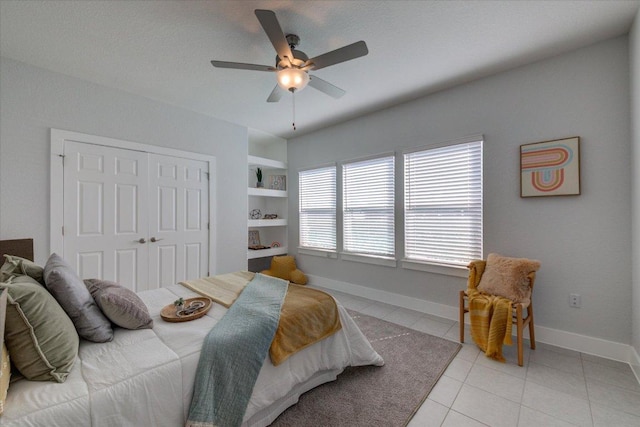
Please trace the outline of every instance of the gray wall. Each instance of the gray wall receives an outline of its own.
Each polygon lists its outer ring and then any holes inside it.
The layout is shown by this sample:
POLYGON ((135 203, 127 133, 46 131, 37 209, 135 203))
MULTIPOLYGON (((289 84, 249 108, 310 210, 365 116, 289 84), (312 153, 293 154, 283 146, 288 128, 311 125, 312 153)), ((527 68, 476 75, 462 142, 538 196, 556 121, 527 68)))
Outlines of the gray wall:
MULTIPOLYGON (((640 10, 636 17, 630 36, 631 102, 632 156, 632 231, 633 246, 632 248, 633 288, 632 311, 633 315, 632 322, 632 344, 637 354, 640 355, 640 10)), ((636 373, 640 376, 640 365, 636 373)), ((635 362, 640 364, 640 359, 635 362)))
MULTIPOLYGON (((485 254, 495 252, 510 256, 535 258, 542 262, 534 294, 537 325, 629 344, 631 335, 631 208, 628 38, 620 37, 566 54, 457 87, 310 134, 290 140, 288 146, 290 193, 289 248, 298 246, 297 199, 297 170, 310 166, 455 139, 474 134, 484 134, 484 242, 485 254), (519 197, 519 144, 575 136, 581 136, 582 196, 523 199, 519 197), (569 308, 568 293, 582 294, 582 308, 569 308)), ((451 306, 457 306, 457 292, 466 286, 465 280, 448 276, 297 254, 297 259, 302 269, 309 274, 387 291, 451 306)), ((402 247, 397 247, 398 256, 402 257, 402 247)))
POLYGON ((144 98, 38 68, 5 58, 0 58, 0 239, 31 237, 35 238, 35 259, 42 264, 49 256, 49 221, 50 127, 217 156, 216 244, 218 273, 246 269, 246 198, 247 178, 246 169, 236 167, 247 163, 247 129, 243 127, 144 98))

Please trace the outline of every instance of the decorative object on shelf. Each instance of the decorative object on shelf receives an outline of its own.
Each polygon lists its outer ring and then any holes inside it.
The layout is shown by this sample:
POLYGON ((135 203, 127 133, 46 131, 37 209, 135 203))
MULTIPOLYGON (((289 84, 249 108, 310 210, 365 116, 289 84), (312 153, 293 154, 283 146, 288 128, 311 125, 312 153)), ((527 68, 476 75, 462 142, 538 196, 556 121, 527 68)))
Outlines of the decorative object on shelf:
POLYGON ((281 245, 279 242, 275 241, 271 243, 271 247, 273 248, 277 248, 282 246, 281 245))
POLYGON ((259 166, 256 170, 256 176, 257 180, 256 187, 258 188, 262 188, 264 185, 262 181, 262 176, 263 178, 262 171, 262 170, 259 166))
POLYGON ((260 245, 260 240, 259 231, 257 230, 249 230, 248 239, 248 243, 249 247, 253 246, 260 245))
POLYGON ((269 178, 269 187, 270 189, 279 190, 286 190, 286 176, 284 175, 270 175, 269 178))
POLYGON ((181 298, 179 299, 184 301, 183 308, 178 309, 175 303, 165 306, 161 311, 161 318, 168 322, 184 322, 197 319, 204 316, 209 311, 212 306, 212 300, 206 297, 195 297, 184 300, 181 298))
MULTIPOLYGON (((254 219, 254 220, 263 218, 262 217, 262 215, 260 209, 253 209, 250 213, 250 219, 254 219)), ((266 218, 266 215, 265 216, 266 218)))
POLYGON ((183 298, 181 297, 173 302, 177 312, 183 310, 185 302, 183 298))
POLYGON ((278 215, 276 214, 265 214, 263 218, 266 219, 277 219, 278 215))
POLYGON ((532 197, 574 195, 580 195, 580 137, 575 137, 520 145, 520 165, 521 197, 532 197))
POLYGON ((252 250, 268 249, 268 247, 262 245, 260 241, 259 231, 257 230, 249 230, 248 239, 248 248, 252 250))

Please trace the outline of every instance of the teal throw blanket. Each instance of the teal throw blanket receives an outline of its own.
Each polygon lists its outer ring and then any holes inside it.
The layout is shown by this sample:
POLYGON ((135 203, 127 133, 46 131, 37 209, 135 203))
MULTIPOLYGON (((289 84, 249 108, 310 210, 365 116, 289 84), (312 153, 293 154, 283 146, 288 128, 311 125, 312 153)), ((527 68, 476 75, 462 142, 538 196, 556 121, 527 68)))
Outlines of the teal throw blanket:
POLYGON ((255 278, 246 286, 238 298, 226 313, 207 335, 204 341, 197 369, 192 399, 187 423, 187 427, 199 427, 214 426, 227 427, 240 426, 260 370, 267 356, 278 325, 281 309, 288 287, 287 281, 256 273, 255 278))

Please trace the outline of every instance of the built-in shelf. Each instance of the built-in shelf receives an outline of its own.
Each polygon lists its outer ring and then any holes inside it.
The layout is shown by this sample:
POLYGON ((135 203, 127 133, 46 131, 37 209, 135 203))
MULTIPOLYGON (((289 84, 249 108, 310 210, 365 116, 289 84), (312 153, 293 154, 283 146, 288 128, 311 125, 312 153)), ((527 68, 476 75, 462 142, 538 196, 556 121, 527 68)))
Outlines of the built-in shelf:
POLYGON ((271 256, 278 255, 282 255, 287 253, 287 246, 283 247, 279 247, 266 249, 254 250, 248 250, 247 257, 248 259, 252 259, 271 256))
POLYGON ((254 220, 250 219, 248 222, 248 227, 268 227, 287 226, 287 219, 262 219, 254 220))
POLYGON ((278 169, 282 169, 287 170, 287 165, 285 162, 249 155, 248 160, 249 167, 255 167, 253 166, 264 168, 278 169))
MULTIPOLYGON (((248 165, 248 211, 259 210, 262 215, 271 214, 279 215, 277 219, 247 219, 247 226, 250 231, 257 231, 261 242, 266 245, 286 243, 288 222, 286 218, 288 194, 287 190, 276 190, 262 187, 255 188, 255 172, 257 167, 262 168, 265 186, 267 186, 269 177, 280 175, 287 176, 287 163, 282 161, 250 155, 247 159, 248 165)), ((247 259, 252 260, 287 254, 287 246, 282 246, 265 249, 247 251, 247 259)))
POLYGON ((278 197, 285 198, 289 196, 286 190, 275 190, 262 188, 258 188, 248 187, 248 196, 274 197, 278 197))

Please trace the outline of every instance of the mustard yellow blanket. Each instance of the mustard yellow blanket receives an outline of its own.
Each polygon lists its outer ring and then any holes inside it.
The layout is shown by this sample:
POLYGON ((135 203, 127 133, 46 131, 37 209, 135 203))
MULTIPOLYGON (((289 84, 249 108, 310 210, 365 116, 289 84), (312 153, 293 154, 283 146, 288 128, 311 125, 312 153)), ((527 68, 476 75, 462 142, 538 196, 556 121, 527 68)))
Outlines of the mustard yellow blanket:
POLYGON ((276 366, 297 352, 333 334, 341 329, 341 325, 337 306, 333 297, 321 291, 290 283, 281 311, 278 327, 273 341, 270 348, 270 355, 272 362, 276 366))
MULTIPOLYGON (((331 335, 341 329, 339 314, 335 299, 324 292, 303 286, 289 283, 287 293, 281 311, 278 327, 270 348, 269 352, 273 365, 278 365, 297 352, 331 335)), ((243 271, 181 282, 180 284, 221 304, 228 308, 233 304, 244 288, 254 278, 254 273, 243 271)))
POLYGON ((467 290, 469 301, 469 307, 471 326, 471 334, 474 341, 485 353, 489 357, 502 362, 505 362, 502 352, 502 344, 512 345, 512 301, 502 297, 482 294, 474 289, 467 290))

